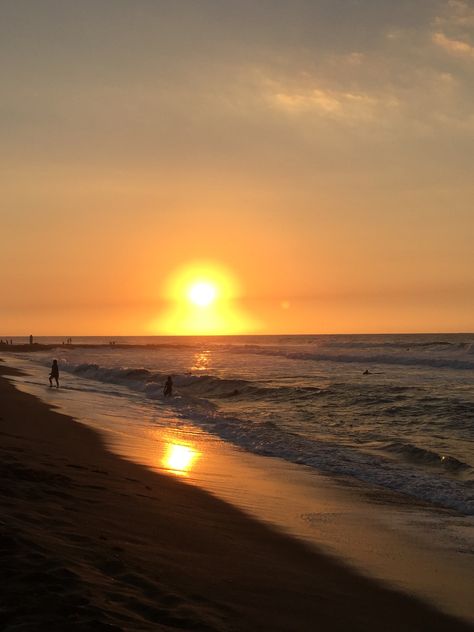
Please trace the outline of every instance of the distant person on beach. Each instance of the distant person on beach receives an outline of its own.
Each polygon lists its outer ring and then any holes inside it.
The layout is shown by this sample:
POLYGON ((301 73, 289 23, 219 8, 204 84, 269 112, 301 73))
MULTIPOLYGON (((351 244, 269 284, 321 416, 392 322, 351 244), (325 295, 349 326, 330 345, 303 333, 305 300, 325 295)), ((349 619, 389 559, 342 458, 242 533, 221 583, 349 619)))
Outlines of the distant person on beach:
POLYGON ((31 334, 29 337, 29 344, 32 345, 33 343, 33 337, 31 334))
POLYGON ((173 384, 171 376, 168 376, 164 386, 163 394, 166 398, 172 396, 173 384))
POLYGON ((49 378, 50 386, 51 388, 53 385, 53 379, 54 379, 56 383, 56 387, 59 388, 59 369, 57 360, 55 359, 52 364, 51 371, 49 378))

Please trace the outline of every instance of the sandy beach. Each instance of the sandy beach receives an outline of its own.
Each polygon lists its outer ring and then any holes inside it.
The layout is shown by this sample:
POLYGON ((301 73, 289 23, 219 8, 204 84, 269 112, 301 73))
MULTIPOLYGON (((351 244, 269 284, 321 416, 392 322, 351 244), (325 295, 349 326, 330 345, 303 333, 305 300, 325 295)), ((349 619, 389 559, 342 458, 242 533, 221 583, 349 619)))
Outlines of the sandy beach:
MULTIPOLYGON (((0 381, 1 403, 1 571, 3 587, 1 622, 2 630, 234 630, 402 630, 472 630, 468 624, 446 616, 409 597, 387 589, 345 568, 312 548, 268 528, 206 492, 117 457, 106 450, 100 437, 92 430, 50 408, 32 396, 16 390, 4 376, 0 381)), ((5 376, 12 370, 2 367, 5 376)))

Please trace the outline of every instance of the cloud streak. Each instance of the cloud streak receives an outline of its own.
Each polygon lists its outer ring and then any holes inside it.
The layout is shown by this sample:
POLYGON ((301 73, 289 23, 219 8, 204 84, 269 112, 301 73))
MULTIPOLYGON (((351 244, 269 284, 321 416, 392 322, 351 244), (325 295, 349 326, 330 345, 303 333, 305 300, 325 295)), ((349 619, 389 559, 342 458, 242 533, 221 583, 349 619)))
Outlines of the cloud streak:
POLYGON ((474 59, 474 47, 467 42, 447 37, 444 33, 438 32, 433 34, 433 42, 448 53, 457 57, 461 57, 474 59))
POLYGON ((275 85, 269 92, 268 98, 271 105, 278 110, 294 115, 317 115, 329 119, 340 121, 355 122, 376 120, 382 111, 388 108, 397 108, 397 101, 393 98, 382 99, 367 93, 338 90, 322 87, 315 87, 307 89, 287 89, 283 86, 275 85))

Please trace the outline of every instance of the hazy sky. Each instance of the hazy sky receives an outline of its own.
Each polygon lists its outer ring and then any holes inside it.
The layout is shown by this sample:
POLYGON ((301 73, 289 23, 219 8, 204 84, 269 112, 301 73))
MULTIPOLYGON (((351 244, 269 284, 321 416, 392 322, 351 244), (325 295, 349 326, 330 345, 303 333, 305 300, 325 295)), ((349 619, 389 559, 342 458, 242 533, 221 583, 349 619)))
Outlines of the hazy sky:
POLYGON ((0 2, 1 164, 0 334, 121 334, 159 333, 161 315, 168 309, 166 285, 177 269, 197 260, 213 261, 231 271, 240 289, 234 306, 248 315, 251 331, 280 332, 474 331, 474 0, 168 0, 4 0, 0 2))

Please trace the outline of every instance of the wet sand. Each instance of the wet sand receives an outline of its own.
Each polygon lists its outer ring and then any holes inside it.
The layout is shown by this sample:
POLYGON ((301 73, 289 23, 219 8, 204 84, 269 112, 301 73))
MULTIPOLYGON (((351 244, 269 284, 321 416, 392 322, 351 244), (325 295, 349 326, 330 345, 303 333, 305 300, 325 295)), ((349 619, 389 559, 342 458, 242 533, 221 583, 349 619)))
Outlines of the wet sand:
POLYGON ((7 631, 74 630, 344 630, 471 630, 469 625, 438 612, 412 598, 387 589, 359 575, 308 546, 268 528, 228 504, 195 487, 119 458, 105 449, 102 439, 93 430, 52 409, 32 396, 18 391, 3 377, 0 381, 0 503, 3 511, 0 526, 0 578, 3 588, 0 612, 0 629, 7 631))

